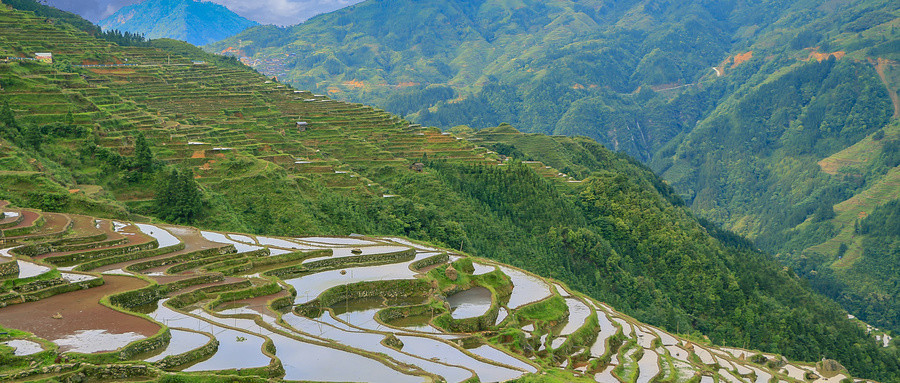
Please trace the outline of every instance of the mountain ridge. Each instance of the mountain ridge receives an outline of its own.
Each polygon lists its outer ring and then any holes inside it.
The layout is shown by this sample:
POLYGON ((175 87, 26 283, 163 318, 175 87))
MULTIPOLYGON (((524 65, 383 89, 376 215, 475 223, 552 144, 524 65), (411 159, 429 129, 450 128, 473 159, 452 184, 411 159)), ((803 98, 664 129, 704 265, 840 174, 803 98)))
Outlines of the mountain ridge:
POLYGON ((200 46, 227 38, 259 24, 239 16, 222 5, 207 1, 189 0, 146 0, 139 3, 126 6, 98 23, 105 30, 117 30, 139 34, 151 39, 168 38, 185 41, 200 46))

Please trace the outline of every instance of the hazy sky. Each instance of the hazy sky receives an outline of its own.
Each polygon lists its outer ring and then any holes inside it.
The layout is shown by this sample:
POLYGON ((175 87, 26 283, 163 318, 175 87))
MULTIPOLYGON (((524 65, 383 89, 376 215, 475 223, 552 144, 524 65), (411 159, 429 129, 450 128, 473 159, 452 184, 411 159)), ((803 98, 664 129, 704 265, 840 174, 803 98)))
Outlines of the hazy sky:
MULTIPOLYGON (((265 24, 290 25, 299 23, 315 15, 336 10, 362 1, 364 0, 210 0, 216 3, 222 4, 244 17, 265 24)), ((77 13, 89 20, 96 22, 110 15, 123 6, 140 2, 142 0, 43 0, 48 4, 72 12, 77 13)))

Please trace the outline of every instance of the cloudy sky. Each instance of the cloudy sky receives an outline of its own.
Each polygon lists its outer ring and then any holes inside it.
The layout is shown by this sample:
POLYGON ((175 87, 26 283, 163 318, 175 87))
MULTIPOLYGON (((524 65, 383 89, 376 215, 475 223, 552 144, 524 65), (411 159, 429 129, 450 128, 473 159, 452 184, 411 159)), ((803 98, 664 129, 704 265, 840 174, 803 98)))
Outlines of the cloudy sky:
MULTIPOLYGON (((263 24, 290 25, 296 24, 318 14, 333 11, 362 1, 364 0, 210 0, 216 3, 222 4, 242 16, 263 24)), ((89 20, 96 22, 110 15, 123 6, 139 2, 142 0, 44 0, 43 2, 61 9, 77 13, 89 20)))

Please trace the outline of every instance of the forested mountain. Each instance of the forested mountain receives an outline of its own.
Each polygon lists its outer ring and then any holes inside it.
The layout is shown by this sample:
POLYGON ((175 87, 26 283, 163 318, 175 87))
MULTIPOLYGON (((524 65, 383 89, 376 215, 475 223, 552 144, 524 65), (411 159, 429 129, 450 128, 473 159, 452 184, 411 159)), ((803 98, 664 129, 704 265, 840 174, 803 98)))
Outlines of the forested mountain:
MULTIPOLYGON (((874 281, 849 272, 871 243, 854 234, 855 221, 898 196, 898 118, 900 114, 900 5, 893 1, 869 0, 826 2, 800 0, 751 2, 729 1, 504 1, 369 1, 289 28, 259 27, 207 48, 247 57, 257 69, 299 86, 346 99, 372 103, 423 124, 447 128, 464 124, 480 129, 508 122, 522 131, 592 137, 607 146, 639 158, 665 179, 697 214, 748 237, 813 280, 815 286, 861 317, 900 331, 895 315, 899 300, 871 291, 874 281), (894 307, 880 313, 870 307, 894 307)), ((547 150, 541 150, 540 161, 554 156, 547 150)))
POLYGON ((185 41, 195 45, 203 45, 228 38, 258 24, 253 21, 241 17, 224 6, 212 2, 195 0, 146 0, 139 3, 123 7, 99 23, 104 30, 116 30, 143 35, 148 39, 167 38, 185 41))
POLYGON ((821 290, 871 323, 880 327, 895 329, 900 326, 900 310, 896 303, 900 296, 900 273, 897 269, 900 260, 900 200, 894 200, 886 204, 876 207, 871 214, 856 221, 853 231, 855 255, 850 252, 850 247, 842 242, 838 243, 834 254, 809 253, 813 256, 791 258, 794 266, 810 279, 821 290), (832 267, 822 267, 823 263, 832 267))
MULTIPOLYGON (((207 48, 213 51, 248 56, 259 70, 301 87, 330 93, 336 97, 373 103, 424 124, 446 128, 461 124, 483 129, 505 121, 525 131, 573 135, 582 134, 646 160, 678 134, 689 129, 740 82, 730 80, 727 74, 749 60, 771 62, 774 56, 792 61, 809 58, 811 52, 860 51, 856 58, 869 53, 890 56, 898 34, 892 30, 873 30, 872 42, 854 39, 855 47, 839 47, 831 42, 845 40, 895 18, 896 4, 890 1, 870 0, 824 4, 807 0, 750 2, 662 1, 521 1, 389 0, 365 2, 288 28, 259 27, 207 48), (699 96, 670 99, 686 90, 711 87, 727 89, 701 91, 699 96)), ((757 71, 752 66, 739 71, 757 71)))
POLYGON ((62 24, 47 23, 44 18, 0 7, 0 50, 12 57, 30 57, 32 50, 54 52, 54 65, 18 59, 0 63, 0 140, 0 197, 19 206, 113 218, 152 219, 229 231, 291 236, 325 234, 404 235, 516 265, 558 279, 639 319, 678 333, 707 336, 716 343, 755 348, 809 361, 836 358, 855 375, 886 381, 900 381, 900 358, 895 347, 883 348, 834 302, 811 290, 804 280, 739 237, 695 217, 674 190, 640 162, 607 149, 592 139, 522 135, 507 125, 480 133, 470 140, 416 125, 376 108, 337 101, 279 83, 227 61, 208 60, 208 54, 174 42, 151 47, 114 45, 62 24), (508 156, 538 158, 549 155, 546 163, 508 160, 508 156), (501 141, 505 133, 522 142, 501 141), (79 66, 98 62, 111 67, 79 66), (559 148, 542 154, 547 145, 559 148))

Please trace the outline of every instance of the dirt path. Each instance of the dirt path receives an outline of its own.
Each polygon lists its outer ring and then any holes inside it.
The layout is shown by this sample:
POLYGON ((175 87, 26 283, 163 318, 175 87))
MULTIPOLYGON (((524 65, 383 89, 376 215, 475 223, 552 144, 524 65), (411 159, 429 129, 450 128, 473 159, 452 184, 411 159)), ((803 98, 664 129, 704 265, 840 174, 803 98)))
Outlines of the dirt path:
POLYGON ((51 297, 43 300, 14 305, 0 309, 0 322, 3 326, 31 332, 42 338, 50 340, 60 339, 81 330, 105 330, 111 333, 120 334, 130 332, 134 332, 146 337, 156 334, 160 327, 150 321, 114 310, 100 304, 99 300, 104 296, 115 293, 137 289, 148 284, 144 281, 133 277, 117 276, 104 276, 105 284, 98 287, 76 291, 51 297), (62 314, 62 319, 51 318, 57 313, 62 314))
POLYGON ((896 90, 892 88, 887 79, 885 72, 886 66, 894 64, 889 60, 881 58, 877 58, 877 63, 875 67, 878 74, 886 88, 892 101, 894 113, 893 114, 893 118, 900 118, 900 96, 896 90))

